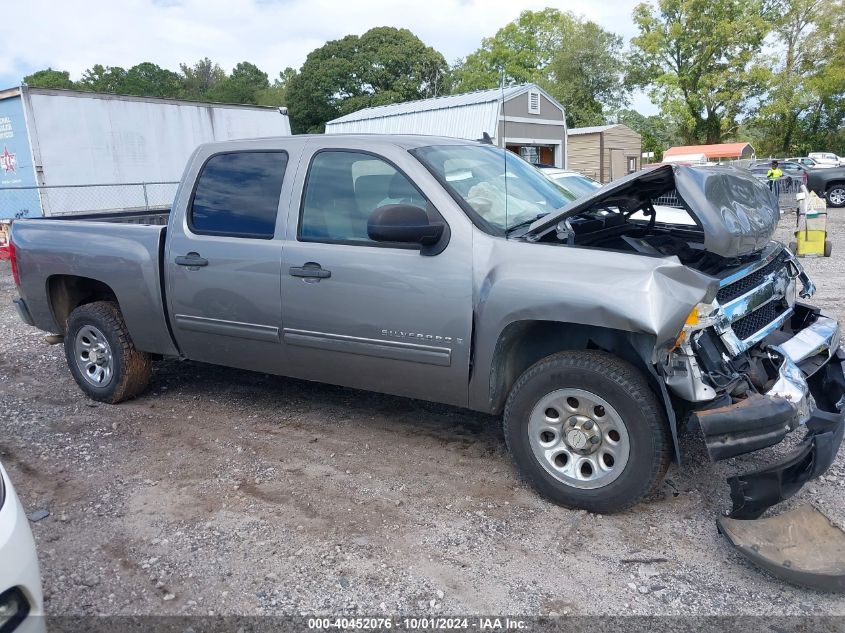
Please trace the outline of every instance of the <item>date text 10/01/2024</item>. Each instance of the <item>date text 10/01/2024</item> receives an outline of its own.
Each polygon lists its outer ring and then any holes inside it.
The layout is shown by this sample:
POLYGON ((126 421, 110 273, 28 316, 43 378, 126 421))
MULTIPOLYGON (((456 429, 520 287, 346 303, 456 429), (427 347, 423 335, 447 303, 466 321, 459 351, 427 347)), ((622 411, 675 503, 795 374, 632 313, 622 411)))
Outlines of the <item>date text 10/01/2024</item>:
POLYGON ((351 618, 339 617, 335 618, 325 617, 321 618, 309 618, 307 622, 308 628, 312 630, 382 630, 389 629, 426 630, 464 630, 473 629, 485 631, 491 630, 524 630, 527 625, 525 621, 506 617, 478 617, 474 618, 458 617, 409 617, 395 620, 389 617, 368 617, 351 618))

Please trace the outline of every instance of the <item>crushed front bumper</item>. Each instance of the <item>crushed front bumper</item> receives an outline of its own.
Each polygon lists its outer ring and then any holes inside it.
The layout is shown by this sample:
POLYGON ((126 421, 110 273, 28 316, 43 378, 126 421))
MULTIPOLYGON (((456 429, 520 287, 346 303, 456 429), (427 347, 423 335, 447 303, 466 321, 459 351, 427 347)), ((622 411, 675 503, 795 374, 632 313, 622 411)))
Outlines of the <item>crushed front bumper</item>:
POLYGON ((694 412, 692 418, 701 428, 709 454, 714 462, 775 445, 783 440, 788 433, 803 425, 807 432, 800 445, 785 458, 760 470, 728 478, 733 508, 730 517, 745 519, 757 518, 768 508, 792 496, 808 481, 824 473, 834 461, 845 431, 845 350, 840 345, 840 328, 835 320, 820 314, 816 311, 805 326, 790 338, 771 348, 783 357, 777 379, 766 394, 752 394, 740 401, 694 412))

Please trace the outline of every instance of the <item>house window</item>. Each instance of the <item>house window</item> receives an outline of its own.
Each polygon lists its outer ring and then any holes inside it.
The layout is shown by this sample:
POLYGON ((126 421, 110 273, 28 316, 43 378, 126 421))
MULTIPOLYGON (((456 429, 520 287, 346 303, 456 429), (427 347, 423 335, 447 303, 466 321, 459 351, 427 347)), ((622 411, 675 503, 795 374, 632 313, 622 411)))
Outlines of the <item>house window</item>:
POLYGON ((530 114, 540 114, 540 95, 539 91, 532 90, 528 92, 528 110, 530 114))
POLYGON ((637 171, 637 157, 633 156, 629 156, 627 159, 627 172, 630 173, 637 171))

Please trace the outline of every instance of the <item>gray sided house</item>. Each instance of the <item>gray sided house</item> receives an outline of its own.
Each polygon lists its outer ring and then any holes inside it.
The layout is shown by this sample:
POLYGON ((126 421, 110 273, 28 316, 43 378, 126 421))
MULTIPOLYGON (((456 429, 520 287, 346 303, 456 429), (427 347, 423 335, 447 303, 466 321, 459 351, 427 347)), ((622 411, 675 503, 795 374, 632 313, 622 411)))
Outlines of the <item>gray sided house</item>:
POLYGON ((542 163, 563 167, 567 167, 567 138, 564 107, 536 84, 523 84, 502 89, 498 88, 362 109, 326 123, 326 134, 353 133, 409 134, 437 135, 476 140, 488 134, 497 146, 507 148, 533 163, 542 163))
POLYGON ((573 128, 568 131, 569 155, 569 168, 602 182, 606 183, 638 170, 641 166, 641 135, 622 123, 601 126, 573 128))

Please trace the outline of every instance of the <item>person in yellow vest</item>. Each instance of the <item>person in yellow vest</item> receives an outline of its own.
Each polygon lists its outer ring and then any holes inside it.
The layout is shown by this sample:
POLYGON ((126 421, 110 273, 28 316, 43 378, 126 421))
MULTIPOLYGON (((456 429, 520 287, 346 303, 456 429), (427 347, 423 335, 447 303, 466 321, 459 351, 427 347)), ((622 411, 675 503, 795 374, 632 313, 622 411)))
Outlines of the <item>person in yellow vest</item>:
POLYGON ((783 172, 778 165, 778 161, 772 160, 771 166, 766 175, 770 190, 778 197, 780 193, 780 179, 784 176, 783 172))
POLYGON ((771 181, 778 180, 783 176, 783 172, 779 167, 778 161, 774 160, 771 163, 771 167, 767 173, 767 178, 771 181))

